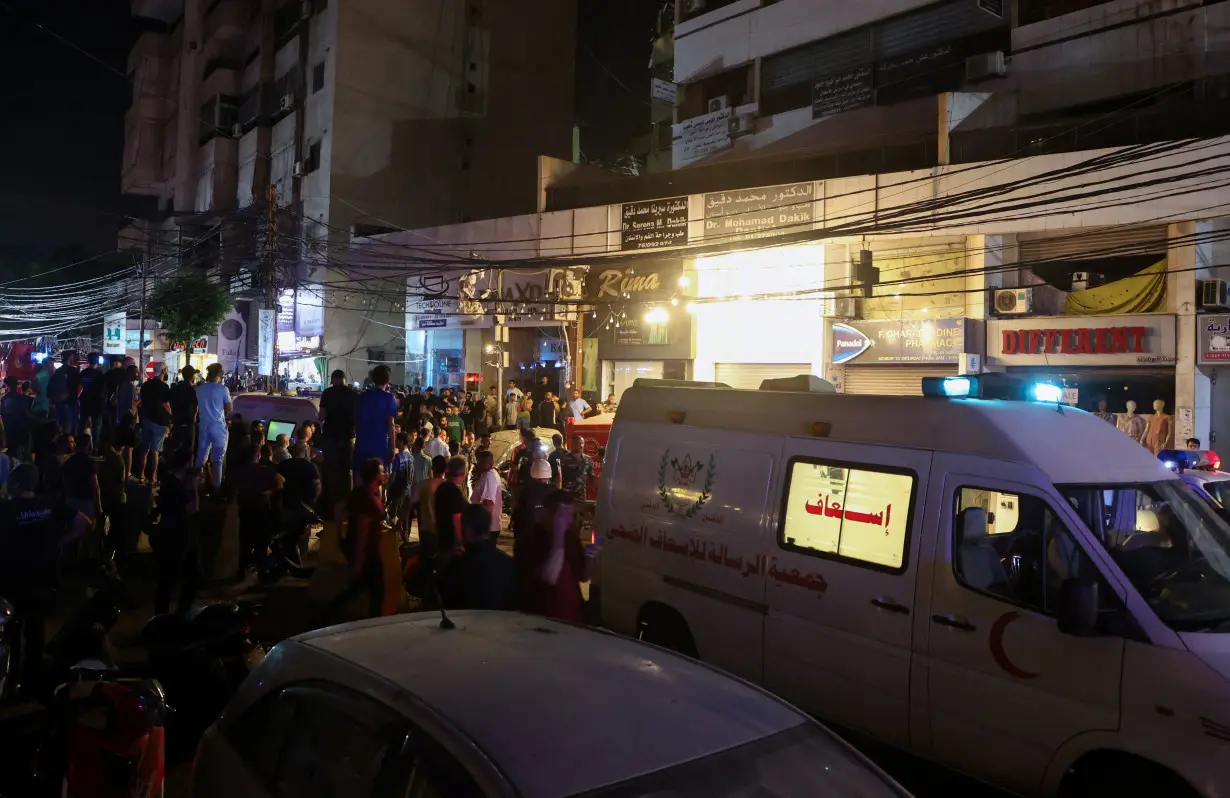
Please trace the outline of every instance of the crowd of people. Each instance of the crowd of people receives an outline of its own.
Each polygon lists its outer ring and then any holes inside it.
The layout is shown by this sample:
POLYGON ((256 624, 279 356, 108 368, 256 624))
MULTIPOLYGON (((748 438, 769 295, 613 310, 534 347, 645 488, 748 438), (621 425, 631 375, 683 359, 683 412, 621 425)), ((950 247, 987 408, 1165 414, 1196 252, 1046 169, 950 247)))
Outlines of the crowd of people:
POLYGON ((238 554, 235 580, 246 580, 269 554, 271 537, 291 525, 301 531, 300 552, 305 552, 308 527, 329 516, 337 520, 353 580, 339 603, 368 591, 371 614, 388 613, 396 604, 385 600, 404 585, 386 585, 379 564, 379 540, 388 533, 406 545, 416 531, 430 587, 427 598, 453 606, 521 609, 579 621, 586 559, 577 528, 593 466, 578 436, 564 445, 562 430, 567 415, 579 418, 614 407, 591 408, 578 394, 562 403, 544 386, 537 400, 511 382, 506 396, 530 408, 510 424, 493 387, 484 398, 443 388, 393 393, 385 365, 374 368, 363 392, 348 386, 345 373, 336 371, 320 399, 318 418, 269 441, 263 420, 247 421, 236 413, 222 367, 214 363, 202 375, 187 365, 172 384, 164 364, 142 383, 130 357, 75 366, 75 353, 64 353, 58 368, 49 358, 29 382, 6 378, 0 408, 0 595, 14 604, 23 618, 29 656, 41 656, 46 610, 64 562, 115 558, 136 552, 141 531, 147 533, 156 567, 155 613, 187 611, 204 585, 200 540, 206 529, 219 532, 229 504, 238 505, 238 554), (506 483, 496 471, 490 435, 505 428, 521 429, 521 441, 511 454, 506 483), (511 557, 497 547, 508 514, 514 543, 511 557), (535 427, 557 429, 552 450, 534 432, 535 427), (141 512, 129 512, 130 498, 142 495, 141 512))

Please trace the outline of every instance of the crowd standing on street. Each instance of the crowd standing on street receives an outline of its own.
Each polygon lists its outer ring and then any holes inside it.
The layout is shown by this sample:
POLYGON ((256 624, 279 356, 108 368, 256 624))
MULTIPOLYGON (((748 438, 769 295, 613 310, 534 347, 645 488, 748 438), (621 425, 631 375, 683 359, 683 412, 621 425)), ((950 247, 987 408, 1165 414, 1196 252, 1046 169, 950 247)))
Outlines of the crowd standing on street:
POLYGON ((236 505, 238 520, 237 582, 250 577, 270 555, 272 539, 288 529, 306 554, 306 529, 323 517, 335 520, 351 579, 332 605, 337 608, 366 593, 368 614, 390 613, 405 585, 387 583, 387 570, 380 566, 381 542, 387 534, 404 546, 416 537, 426 589, 420 599, 452 606, 524 610, 579 621, 586 559, 578 532, 576 507, 595 471, 578 434, 564 441, 565 420, 613 410, 614 397, 593 407, 574 390, 568 400, 559 399, 547 380, 524 391, 511 380, 504 392, 425 388, 394 393, 387 365, 373 367, 363 392, 349 386, 345 372, 335 371, 320 398, 318 416, 269 442, 264 420, 239 417, 223 367, 212 363, 202 376, 189 364, 172 383, 163 363, 142 383, 132 358, 93 356, 79 369, 75 353, 64 352, 59 367, 46 357, 31 381, 6 376, 0 402, 0 595, 16 604, 23 619, 24 658, 33 663, 41 657, 48 597, 54 593, 64 558, 110 558, 134 554, 142 531, 147 534, 157 570, 155 612, 187 612, 204 586, 201 535, 221 516, 208 509, 236 505), (491 435, 506 429, 520 430, 520 442, 509 455, 506 478, 497 469, 491 435), (558 429, 549 454, 534 428, 558 429), (507 528, 513 536, 511 557, 496 545, 507 528), (132 512, 133 497, 142 496, 142 513, 132 512))

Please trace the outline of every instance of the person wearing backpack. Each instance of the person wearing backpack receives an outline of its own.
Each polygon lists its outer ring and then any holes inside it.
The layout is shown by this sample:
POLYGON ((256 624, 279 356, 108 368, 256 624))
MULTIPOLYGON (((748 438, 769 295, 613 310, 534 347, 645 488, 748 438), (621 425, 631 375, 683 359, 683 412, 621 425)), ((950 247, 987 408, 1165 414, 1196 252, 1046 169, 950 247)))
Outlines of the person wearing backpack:
POLYGON ((65 349, 60 355, 61 365, 51 376, 48 383, 48 399, 51 404, 55 419, 63 431, 72 434, 76 433, 78 422, 78 392, 80 384, 80 369, 72 363, 77 353, 65 349))

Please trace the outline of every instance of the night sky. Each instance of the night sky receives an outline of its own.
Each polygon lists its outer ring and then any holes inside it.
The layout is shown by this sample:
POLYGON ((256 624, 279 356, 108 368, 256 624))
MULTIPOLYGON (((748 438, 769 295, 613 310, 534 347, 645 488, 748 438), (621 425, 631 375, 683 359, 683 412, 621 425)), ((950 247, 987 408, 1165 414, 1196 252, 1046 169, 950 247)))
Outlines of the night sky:
MULTIPOLYGON (((125 78, 127 55, 138 28, 129 15, 129 0, 0 0, 0 69, 8 78, 0 89, 0 268, 5 271, 15 261, 36 261, 54 266, 112 249, 125 215, 148 211, 147 202, 118 194, 123 142, 123 117, 131 95, 125 78), (90 58, 52 34, 56 34, 98 58, 90 58)), ((588 159, 609 158, 622 150, 630 139, 648 130, 648 63, 653 26, 662 0, 580 0, 577 63, 577 118, 582 127, 582 149, 588 159)))

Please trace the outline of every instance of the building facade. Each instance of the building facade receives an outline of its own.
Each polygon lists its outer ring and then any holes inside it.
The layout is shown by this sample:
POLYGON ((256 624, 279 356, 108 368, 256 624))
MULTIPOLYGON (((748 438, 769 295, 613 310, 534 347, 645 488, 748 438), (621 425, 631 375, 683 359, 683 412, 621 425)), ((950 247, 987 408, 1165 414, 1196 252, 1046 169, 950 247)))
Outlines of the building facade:
POLYGON ((122 238, 130 245, 158 247, 181 228, 217 239, 199 259, 236 279, 235 291, 258 284, 270 265, 264 262, 267 200, 276 205, 276 258, 284 285, 304 287, 307 299, 291 299, 295 310, 283 352, 299 350, 307 367, 319 353, 360 380, 374 360, 401 363, 401 337, 382 331, 401 328, 405 308, 353 290, 341 259, 351 236, 512 215, 539 208, 539 155, 569 157, 572 149, 575 0, 538 0, 515 7, 486 0, 135 0, 132 13, 146 26, 128 59, 135 97, 127 116, 122 181, 124 192, 157 196, 166 218, 152 230, 128 230, 122 238), (296 323, 302 305, 309 324, 296 323))

